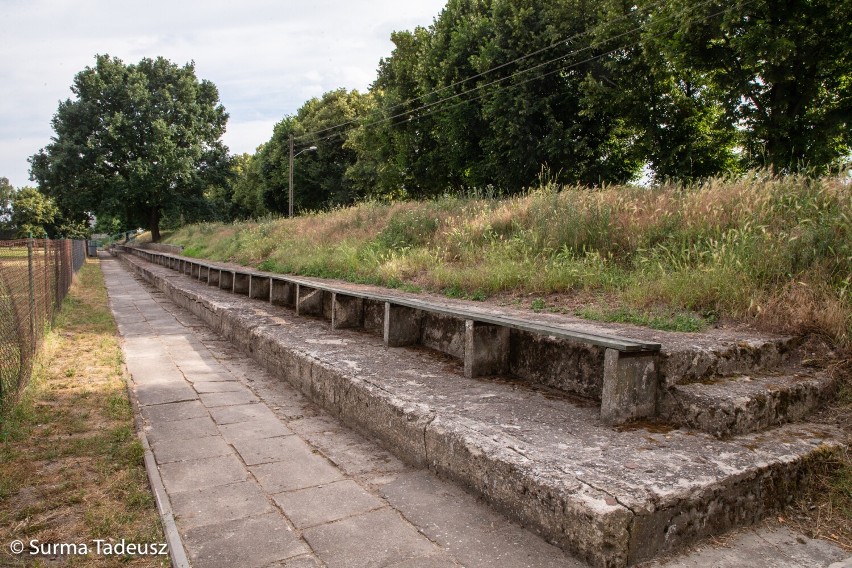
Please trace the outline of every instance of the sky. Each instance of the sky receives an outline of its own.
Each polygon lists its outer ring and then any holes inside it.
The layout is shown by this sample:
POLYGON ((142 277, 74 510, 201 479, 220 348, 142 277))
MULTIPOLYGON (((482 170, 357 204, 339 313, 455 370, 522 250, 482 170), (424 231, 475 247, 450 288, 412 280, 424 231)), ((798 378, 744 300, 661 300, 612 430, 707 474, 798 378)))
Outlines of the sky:
POLYGON ((218 87, 220 99, 230 116, 224 141, 233 153, 252 152, 271 137, 274 124, 297 110, 307 99, 337 88, 366 90, 375 78, 379 60, 392 52, 391 31, 430 25, 447 0, 226 0, 147 0, 143 2, 120 0, 0 0, 0 20, 3 24, 3 38, 0 42, 0 177, 7 177, 15 188, 30 184, 27 158, 51 142, 51 121, 60 101, 73 97, 70 88, 76 73, 95 64, 96 53, 119 57, 126 63, 137 63, 141 58, 162 56, 180 65, 194 60, 198 79, 208 79, 218 87))

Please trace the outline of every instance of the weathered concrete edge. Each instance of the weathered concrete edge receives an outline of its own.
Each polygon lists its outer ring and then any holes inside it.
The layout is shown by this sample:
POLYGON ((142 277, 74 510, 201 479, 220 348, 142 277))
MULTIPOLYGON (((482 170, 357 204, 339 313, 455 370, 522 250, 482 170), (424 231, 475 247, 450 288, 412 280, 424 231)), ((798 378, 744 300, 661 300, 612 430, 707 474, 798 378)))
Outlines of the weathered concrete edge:
MULTIPOLYGON (((153 453, 145 433, 143 419, 136 394, 128 380, 126 388, 133 407, 135 427, 144 451, 144 462, 150 486, 154 496, 166 540, 168 544, 170 557, 173 568, 191 568, 181 537, 176 525, 169 498, 164 485, 153 453)), ((130 378, 131 374, 125 365, 123 365, 126 377, 130 378)))
POLYGON ((708 519, 713 530, 700 530, 693 525, 693 531, 673 538, 663 532, 670 521, 699 508, 707 495, 727 494, 729 503, 754 491, 760 494, 766 489, 759 480, 770 478, 769 470, 775 470, 785 484, 794 481, 809 458, 809 454, 768 464, 747 476, 757 483, 742 478, 718 481, 689 499, 677 498, 674 503, 659 503, 655 510, 631 509, 592 485, 568 488, 560 477, 525 466, 513 455, 488 437, 466 428, 455 417, 449 422, 426 406, 405 402, 377 386, 346 371, 326 365, 309 354, 275 341, 273 325, 259 325, 242 316, 239 310, 222 305, 193 291, 180 287, 178 276, 156 274, 144 266, 145 262, 123 257, 133 269, 179 305, 194 313, 273 373, 284 376, 305 394, 353 427, 377 437, 397 455, 415 465, 428 467, 471 488, 496 507, 538 532, 551 541, 598 566, 617 567, 644 560, 662 551, 669 551, 729 527, 754 522, 744 518, 738 523, 726 523, 727 515, 708 519), (600 507, 601 500, 612 502, 612 507, 600 507))
POLYGON ((161 276, 121 254, 121 259, 136 272, 178 305, 192 312, 272 373, 286 379, 307 396, 352 427, 374 437, 400 458, 418 467, 427 467, 472 489, 485 498, 494 506, 553 542, 597 566, 612 568, 626 566, 628 558, 629 533, 634 514, 610 498, 611 505, 594 508, 591 503, 606 503, 608 494, 586 485, 577 495, 567 489, 553 475, 536 475, 527 468, 520 467, 515 456, 502 455, 510 452, 484 437, 455 424, 449 424, 427 407, 405 402, 366 380, 329 366, 294 347, 280 345, 271 334, 275 326, 253 325, 236 310, 220 307, 202 297, 176 286, 177 276, 161 276), (484 476, 492 482, 482 485, 484 476), (442 460, 441 455, 454 457, 442 460))

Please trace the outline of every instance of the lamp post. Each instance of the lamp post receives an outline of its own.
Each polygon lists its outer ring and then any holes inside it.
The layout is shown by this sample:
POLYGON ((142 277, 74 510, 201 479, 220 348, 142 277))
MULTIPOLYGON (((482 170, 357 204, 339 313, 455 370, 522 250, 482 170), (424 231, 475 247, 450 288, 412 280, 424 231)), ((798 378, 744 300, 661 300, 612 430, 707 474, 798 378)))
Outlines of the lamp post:
POLYGON ((294 153, 294 139, 292 133, 289 136, 289 190, 288 213, 288 217, 291 218, 294 216, 294 208, 293 204, 294 200, 294 191, 293 176, 294 158, 304 152, 317 150, 317 146, 311 146, 302 150, 295 154, 294 153))

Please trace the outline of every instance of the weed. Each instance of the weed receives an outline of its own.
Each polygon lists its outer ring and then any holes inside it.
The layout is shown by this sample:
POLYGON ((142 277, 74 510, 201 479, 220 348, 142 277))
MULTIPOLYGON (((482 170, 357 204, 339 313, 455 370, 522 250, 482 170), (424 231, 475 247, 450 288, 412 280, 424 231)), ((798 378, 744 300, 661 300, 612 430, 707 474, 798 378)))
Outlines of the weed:
POLYGON ((665 331, 694 332, 703 331, 708 325, 708 321, 702 317, 689 313, 667 312, 655 313, 644 311, 639 311, 625 307, 620 307, 615 309, 583 308, 577 311, 576 315, 588 319, 599 321, 623 323, 644 326, 665 331))
POLYGON ((541 188, 520 196, 496 199, 478 191, 463 197, 447 196, 423 202, 371 203, 288 219, 271 219, 230 224, 210 223, 182 228, 169 238, 195 255, 259 266, 263 269, 399 287, 414 286, 459 298, 480 298, 503 292, 523 294, 579 291, 600 293, 626 309, 624 320, 671 329, 700 329, 711 321, 702 316, 679 317, 675 314, 707 314, 747 322, 770 331, 789 333, 821 332, 841 345, 852 345, 852 190, 841 178, 779 177, 752 171, 739 179, 713 179, 687 186, 582 188, 558 186, 546 175, 541 188), (669 315, 648 313, 648 306, 663 306, 669 315), (792 308, 796 317, 784 317, 792 308), (801 282, 813 292, 802 291, 801 282))
MULTIPOLYGON (((90 261, 81 270, 37 358, 32 379, 23 392, 19 404, 2 409, 0 420, 0 522, 3 532, 26 541, 34 539, 44 542, 79 542, 96 538, 137 538, 136 542, 163 542, 155 505, 149 489, 143 463, 143 448, 133 429, 133 416, 127 396, 116 327, 108 308, 105 288, 97 261, 90 261)), ((160 566, 165 562, 161 558, 97 558, 98 566, 124 566, 130 559, 135 566, 160 566)), ((53 561, 42 563, 37 558, 33 565, 53 565, 53 561)), ((9 558, 0 552, 0 565, 9 558)))

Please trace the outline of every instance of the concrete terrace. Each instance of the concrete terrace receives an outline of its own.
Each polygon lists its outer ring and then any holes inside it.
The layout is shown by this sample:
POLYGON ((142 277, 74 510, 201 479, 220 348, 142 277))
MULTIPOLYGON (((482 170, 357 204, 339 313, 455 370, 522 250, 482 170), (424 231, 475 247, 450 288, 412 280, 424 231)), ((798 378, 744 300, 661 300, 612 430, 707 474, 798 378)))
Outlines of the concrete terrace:
MULTIPOLYGON (((370 317, 362 302, 359 316, 341 308, 342 319, 359 325, 335 325, 335 296, 328 302, 305 282, 314 303, 299 303, 299 287, 281 294, 281 303, 296 310, 274 305, 275 281, 229 271, 230 290, 221 291, 221 270, 213 287, 210 265, 204 280, 201 265, 187 261, 178 271, 123 254, 132 269, 157 286, 157 293, 141 286, 112 262, 104 263, 113 304, 127 348, 127 360, 153 452, 190 559, 211 566, 248 549, 262 551, 256 564, 362 566, 419 565, 600 566, 620 566, 641 562, 733 527, 755 523, 786 500, 794 489, 802 467, 841 439, 831 428, 786 419, 722 423, 729 437, 712 436, 717 420, 704 430, 640 422, 620 427, 625 415, 604 411, 608 400, 621 400, 605 382, 625 375, 624 369, 606 370, 618 345, 595 343, 573 352, 574 361, 591 369, 560 385, 536 372, 533 358, 560 350, 548 344, 526 354, 512 343, 520 337, 493 328, 509 321, 499 315, 461 314, 475 325, 442 324, 432 331, 418 314, 417 339, 394 342, 386 304, 380 337, 368 333, 370 317), (484 339, 500 346, 484 357, 471 357, 471 346, 484 339), (413 467, 426 468, 467 488, 472 494, 413 467), (545 537, 544 541, 506 519, 501 512, 545 537), (340 424, 338 420, 381 442, 382 448, 340 424), (201 316, 199 320, 175 306, 165 296, 201 316), (238 296, 237 281, 246 282, 245 298, 238 296), (224 337, 256 361, 247 362, 224 337), (515 360, 499 360, 500 352, 516 353, 515 360), (603 384, 589 382, 588 376, 603 375, 603 384), (320 318, 330 310, 331 327, 320 318), (258 534, 267 545, 257 548, 258 534)), ((745 349, 739 358, 706 348, 688 364, 677 348, 653 362, 673 389, 701 367, 768 365, 784 357, 785 344, 769 342, 745 349)), ((628 351, 639 344, 640 359, 660 347, 645 339, 614 338, 628 351)), ((628 418, 651 418, 631 394, 628 418)), ((813 377, 813 407, 831 386, 813 377)), ((642 370, 626 377, 634 392, 648 374, 642 370)), ((655 409, 671 398, 654 387, 650 392, 655 409)), ((837 550, 826 551, 812 566, 838 559, 837 550)), ((552 339, 552 326, 533 321, 552 339)), ((523 335, 536 330, 523 324, 523 335)))

